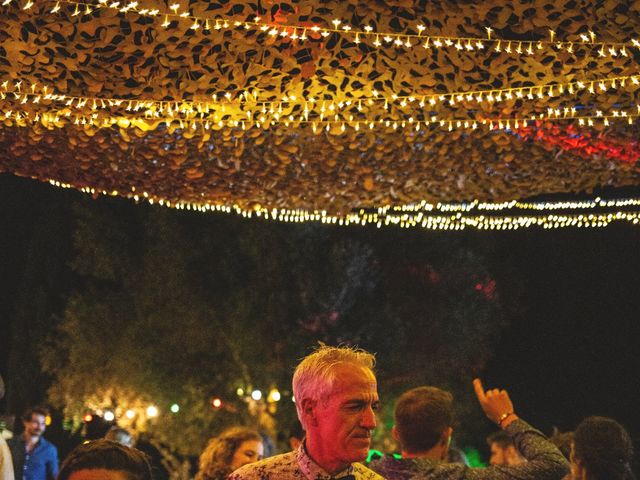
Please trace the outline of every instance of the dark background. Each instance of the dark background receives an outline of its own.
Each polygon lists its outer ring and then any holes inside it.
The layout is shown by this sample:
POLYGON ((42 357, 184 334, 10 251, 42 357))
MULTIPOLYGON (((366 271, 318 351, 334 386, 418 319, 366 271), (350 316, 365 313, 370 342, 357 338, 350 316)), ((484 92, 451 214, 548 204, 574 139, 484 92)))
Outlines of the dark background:
MULTIPOLYGON (((439 236, 454 238, 483 253, 489 261, 487 266, 496 280, 502 301, 506 303, 510 325, 503 330, 493 356, 482 372, 486 387, 499 386, 509 390, 520 415, 548 433, 554 425, 563 431, 572 429, 585 416, 595 414, 613 416, 629 429, 637 446, 640 427, 636 411, 640 406, 637 347, 640 336, 640 289, 638 278, 640 263, 640 227, 624 224, 614 224, 606 228, 554 230, 531 229, 514 232, 449 232, 411 231, 392 228, 368 231, 372 243, 378 235, 401 248, 409 236, 414 246, 416 238, 427 243, 439 236)), ((20 298, 45 300, 59 316, 76 279, 67 267, 72 255, 72 202, 128 202, 117 199, 92 198, 74 191, 60 189, 34 181, 3 174, 0 178, 0 369, 9 386, 13 376, 31 376, 36 380, 28 391, 11 393, 25 402, 42 401, 47 385, 34 370, 8 371, 10 357, 19 364, 21 355, 32 355, 33 347, 39 340, 37 329, 45 330, 52 317, 44 315, 39 324, 26 324, 14 307, 20 298), (26 270, 40 267, 42 278, 36 290, 25 284, 26 270)), ((5 398, 0 404, 0 413, 9 413, 8 402, 5 398)), ((360 227, 347 227, 342 230, 347 237, 360 227)), ((228 221, 249 222, 239 217, 228 221)), ((214 215, 176 212, 191 215, 214 215)))

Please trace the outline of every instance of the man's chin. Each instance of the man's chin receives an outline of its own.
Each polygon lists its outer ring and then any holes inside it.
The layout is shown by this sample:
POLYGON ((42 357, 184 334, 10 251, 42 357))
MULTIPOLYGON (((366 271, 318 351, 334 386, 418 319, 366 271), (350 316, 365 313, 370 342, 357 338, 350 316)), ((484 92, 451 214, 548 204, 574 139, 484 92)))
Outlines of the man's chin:
POLYGON ((356 461, 362 461, 366 459, 368 455, 370 447, 370 439, 354 439, 352 446, 353 457, 358 459, 356 461))

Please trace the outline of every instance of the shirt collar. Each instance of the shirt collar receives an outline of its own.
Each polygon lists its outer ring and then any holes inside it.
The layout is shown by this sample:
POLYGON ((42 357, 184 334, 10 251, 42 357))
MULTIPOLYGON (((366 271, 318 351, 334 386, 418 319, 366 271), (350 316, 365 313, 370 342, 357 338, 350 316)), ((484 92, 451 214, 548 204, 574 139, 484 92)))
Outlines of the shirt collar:
POLYGON ((345 476, 353 474, 353 466, 351 465, 344 470, 334 475, 328 473, 311 458, 306 450, 305 442, 303 441, 296 452, 296 459, 299 467, 305 477, 310 480, 338 480, 345 476))

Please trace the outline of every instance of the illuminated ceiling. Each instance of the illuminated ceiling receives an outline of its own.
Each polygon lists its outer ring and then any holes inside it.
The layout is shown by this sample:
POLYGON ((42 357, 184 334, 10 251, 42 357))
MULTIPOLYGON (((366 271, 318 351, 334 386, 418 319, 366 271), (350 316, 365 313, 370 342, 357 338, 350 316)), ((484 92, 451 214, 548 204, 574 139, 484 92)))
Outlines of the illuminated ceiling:
POLYGON ((251 2, 245 1, 41 1, 5 0, 0 9, 0 170, 112 195, 137 196, 179 205, 234 206, 242 212, 276 208, 321 211, 340 216, 359 209, 430 202, 502 201, 560 192, 588 192, 600 187, 640 184, 638 137, 639 7, 609 2, 466 2, 352 1, 251 2))

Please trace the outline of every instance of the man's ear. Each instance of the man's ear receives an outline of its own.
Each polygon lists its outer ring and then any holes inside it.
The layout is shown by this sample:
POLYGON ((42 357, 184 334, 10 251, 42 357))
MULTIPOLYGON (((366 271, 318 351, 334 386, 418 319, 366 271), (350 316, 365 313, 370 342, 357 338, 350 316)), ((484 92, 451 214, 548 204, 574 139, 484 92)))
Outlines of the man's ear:
POLYGON ((304 416, 306 421, 304 423, 310 426, 317 426, 318 422, 318 417, 317 419, 316 411, 317 401, 313 399, 306 398, 301 401, 302 413, 304 416))
POLYGON ((440 439, 440 443, 447 446, 448 447, 451 441, 453 431, 452 427, 447 427, 443 432, 440 439))

